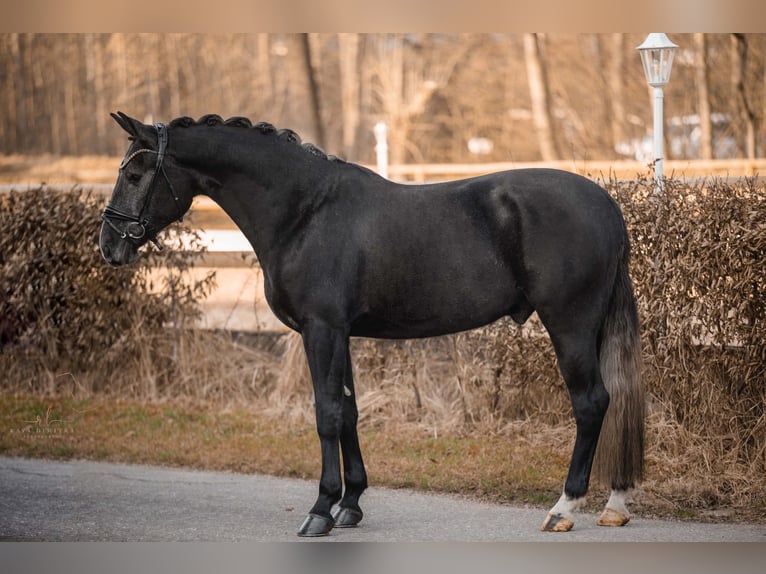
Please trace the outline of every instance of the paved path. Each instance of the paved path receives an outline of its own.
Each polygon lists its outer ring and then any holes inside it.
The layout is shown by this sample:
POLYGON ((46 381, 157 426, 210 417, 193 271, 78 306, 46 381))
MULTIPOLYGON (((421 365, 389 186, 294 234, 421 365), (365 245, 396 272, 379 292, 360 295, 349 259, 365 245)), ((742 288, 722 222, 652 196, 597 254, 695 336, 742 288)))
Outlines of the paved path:
MULTIPOLYGON (((295 533, 314 498, 317 488, 314 482, 258 476, 90 462, 57 462, 0 457, 0 540, 85 541, 297 541, 295 533)), ((545 511, 470 501, 446 495, 434 495, 372 487, 361 499, 366 515, 360 527, 334 531, 322 541, 519 541, 616 541, 706 541, 766 541, 766 525, 691 523, 634 518, 624 529, 596 527, 596 515, 582 514, 574 530, 564 535, 538 532, 545 511)))

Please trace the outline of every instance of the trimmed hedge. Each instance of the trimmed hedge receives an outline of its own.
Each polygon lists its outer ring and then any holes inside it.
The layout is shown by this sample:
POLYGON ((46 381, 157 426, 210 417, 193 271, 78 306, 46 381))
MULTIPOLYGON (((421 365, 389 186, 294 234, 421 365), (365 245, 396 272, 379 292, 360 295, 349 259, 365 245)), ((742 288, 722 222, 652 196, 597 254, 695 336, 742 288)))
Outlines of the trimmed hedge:
POLYGON ((691 433, 716 441, 719 456, 732 456, 766 470, 766 244, 766 185, 754 179, 743 179, 731 184, 717 179, 691 184, 676 180, 667 181, 662 194, 654 195, 652 181, 609 184, 610 190, 622 206, 633 242, 632 274, 638 298, 644 348, 645 380, 657 406, 691 433))
MULTIPOLYGON (((167 325, 178 326, 201 313, 197 302, 209 291, 214 277, 193 284, 180 279, 193 263, 193 254, 169 249, 162 252, 152 251, 135 265, 118 268, 109 267, 101 257, 98 245, 103 200, 75 189, 66 194, 39 188, 0 196, 0 358, 9 372, 26 365, 51 372, 67 371, 74 375, 96 369, 102 374, 102 386, 108 386, 112 373, 118 373, 139 356, 146 356, 145 342, 161 334, 167 325), (162 277, 162 285, 153 285, 159 268, 169 270, 162 277)), ((29 389, 34 390, 39 383, 30 380, 29 389)), ((170 234, 179 234, 176 228, 170 234)))

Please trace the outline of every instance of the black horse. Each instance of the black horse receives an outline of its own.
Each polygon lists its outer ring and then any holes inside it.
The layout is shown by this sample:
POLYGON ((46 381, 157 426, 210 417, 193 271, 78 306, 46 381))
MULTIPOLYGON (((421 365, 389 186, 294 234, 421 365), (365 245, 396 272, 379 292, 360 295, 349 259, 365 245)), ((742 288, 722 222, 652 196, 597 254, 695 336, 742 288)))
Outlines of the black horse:
POLYGON ((253 125, 245 118, 179 118, 168 124, 145 125, 121 113, 112 116, 131 138, 110 203, 104 212, 99 246, 106 261, 116 266, 134 262, 141 246, 188 210, 196 193, 209 196, 231 217, 253 246, 263 271, 267 301, 278 318, 302 336, 313 382, 322 461, 318 498, 298 532, 300 536, 324 536, 334 527, 355 526, 363 518, 359 500, 368 483, 357 434, 357 412, 349 346, 349 337, 411 338, 435 336, 480 327, 507 315, 522 324, 535 310, 550 335, 571 399, 576 426, 576 439, 563 494, 543 523, 542 530, 565 531, 573 527, 573 513, 586 495, 592 468, 613 491, 598 524, 623 526, 629 519, 625 498, 642 475, 644 406, 637 311, 628 271, 629 241, 621 211, 605 190, 584 177, 561 171, 542 169, 513 170, 459 181, 416 186, 395 184, 362 167, 327 155, 289 130, 278 130, 266 122, 253 125))

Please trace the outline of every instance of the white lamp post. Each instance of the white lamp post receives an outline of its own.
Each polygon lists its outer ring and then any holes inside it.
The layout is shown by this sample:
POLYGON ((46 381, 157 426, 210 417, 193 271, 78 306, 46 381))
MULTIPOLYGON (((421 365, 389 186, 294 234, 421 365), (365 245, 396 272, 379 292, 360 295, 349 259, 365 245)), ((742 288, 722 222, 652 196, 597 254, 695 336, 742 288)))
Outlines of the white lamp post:
POLYGON ((655 157, 654 166, 656 190, 660 191, 662 186, 663 172, 663 87, 669 82, 673 59, 674 51, 678 46, 669 40, 665 33, 650 33, 642 44, 637 47, 641 57, 647 82, 653 88, 654 96, 654 153, 655 157))
POLYGON ((381 121, 381 122, 376 123, 373 130, 376 141, 375 152, 376 150, 377 167, 379 175, 385 178, 388 178, 388 139, 387 141, 388 129, 386 123, 381 121))

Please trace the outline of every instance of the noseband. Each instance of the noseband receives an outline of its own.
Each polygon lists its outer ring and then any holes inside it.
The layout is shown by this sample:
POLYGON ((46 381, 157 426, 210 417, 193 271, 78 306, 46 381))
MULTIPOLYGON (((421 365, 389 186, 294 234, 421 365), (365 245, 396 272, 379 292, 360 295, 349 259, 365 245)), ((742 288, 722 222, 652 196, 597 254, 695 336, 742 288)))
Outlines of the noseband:
MULTIPOLYGON (((155 185, 157 174, 161 173, 175 202, 178 214, 177 221, 183 221, 183 214, 179 199, 165 171, 163 164, 168 143, 167 126, 161 123, 157 123, 153 125, 157 131, 158 147, 157 151, 146 148, 139 149, 124 158, 119 167, 120 172, 137 156, 143 153, 156 154, 157 159, 153 174, 145 193, 143 204, 138 214, 134 215, 118 209, 111 205, 107 205, 102 214, 102 220, 119 234, 120 238, 137 245, 143 240, 147 232, 147 227, 150 221, 145 212, 149 204, 155 185), (116 222, 128 222, 124 229, 120 229, 116 222)), ((148 239, 161 251, 162 245, 157 241, 156 235, 148 239)))

